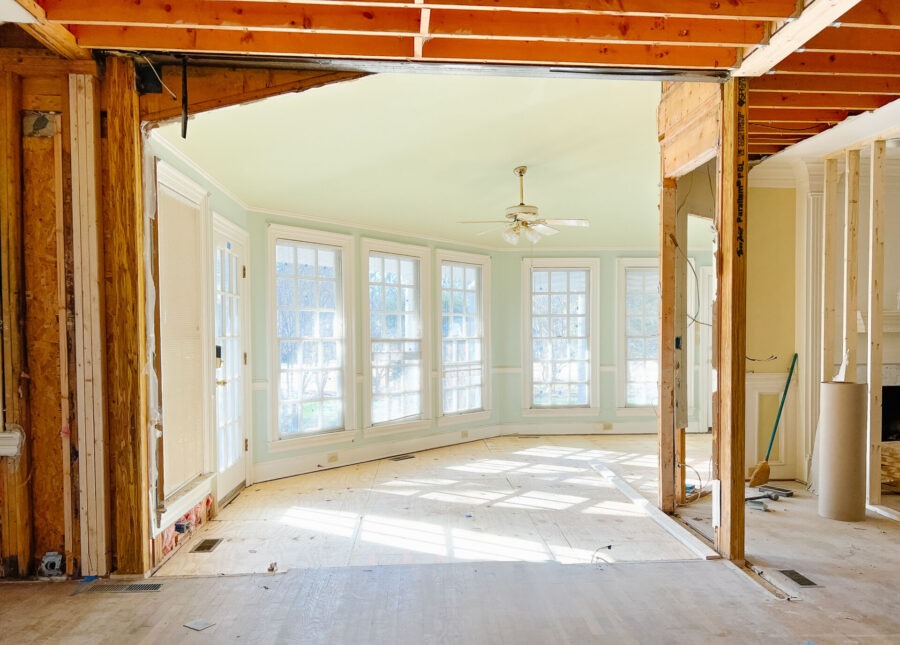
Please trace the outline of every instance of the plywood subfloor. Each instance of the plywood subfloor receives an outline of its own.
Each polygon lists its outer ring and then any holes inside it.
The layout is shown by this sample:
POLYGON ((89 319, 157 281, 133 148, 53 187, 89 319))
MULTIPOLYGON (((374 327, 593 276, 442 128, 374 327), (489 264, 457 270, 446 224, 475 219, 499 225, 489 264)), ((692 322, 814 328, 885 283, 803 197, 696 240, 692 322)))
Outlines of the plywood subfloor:
POLYGON ((397 461, 388 459, 259 484, 250 487, 206 525, 157 572, 157 576, 210 575, 266 572, 274 561, 278 570, 299 568, 490 561, 557 562, 561 564, 692 559, 698 557, 662 529, 590 465, 602 463, 628 472, 628 461, 644 464, 649 458, 620 444, 612 447, 607 437, 504 437, 418 453, 413 458, 397 461), (221 543, 210 553, 191 552, 192 545, 203 539, 222 539, 221 543))

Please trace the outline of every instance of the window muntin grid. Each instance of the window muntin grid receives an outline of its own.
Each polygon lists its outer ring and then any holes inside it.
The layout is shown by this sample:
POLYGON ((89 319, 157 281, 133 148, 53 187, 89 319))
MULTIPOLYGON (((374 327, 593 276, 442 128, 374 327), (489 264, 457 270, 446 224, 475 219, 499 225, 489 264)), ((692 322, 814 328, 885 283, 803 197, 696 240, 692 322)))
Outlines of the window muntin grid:
POLYGON ((481 266, 453 261, 442 261, 441 266, 441 372, 442 412, 446 415, 482 410, 484 405, 483 378, 483 351, 482 270, 481 266))
POLYGON ((624 285, 625 401, 626 407, 646 407, 658 405, 659 355, 659 272, 657 267, 624 267, 624 285))

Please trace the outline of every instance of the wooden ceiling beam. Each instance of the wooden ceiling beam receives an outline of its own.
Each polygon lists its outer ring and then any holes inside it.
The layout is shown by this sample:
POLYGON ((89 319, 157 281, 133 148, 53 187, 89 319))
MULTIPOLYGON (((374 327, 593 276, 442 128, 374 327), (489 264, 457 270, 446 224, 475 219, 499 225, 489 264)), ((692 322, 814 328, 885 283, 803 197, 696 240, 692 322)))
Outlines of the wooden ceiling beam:
POLYGON ((411 7, 366 7, 335 4, 327 6, 272 2, 213 0, 143 0, 140 4, 122 3, 100 3, 89 0, 45 0, 44 5, 49 19, 71 25, 84 24, 147 27, 204 28, 309 32, 353 32, 361 34, 417 34, 420 28, 420 9, 411 7))
POLYGON ((750 85, 751 92, 784 92, 835 93, 900 95, 900 77, 876 77, 784 74, 769 74, 751 80, 750 85))
POLYGON ((224 0, 145 0, 138 6, 118 3, 111 5, 84 0, 46 0, 45 7, 49 19, 68 24, 82 24, 154 27, 238 29, 334 33, 418 35, 427 28, 426 34, 466 38, 616 42, 625 41, 633 43, 754 46, 767 36, 766 21, 710 20, 639 16, 588 15, 503 11, 463 11, 451 9, 422 9, 406 7, 365 7, 342 5, 333 6, 224 0), (424 27, 420 18, 423 11, 430 11, 429 24, 424 27))
POLYGON ((750 105, 756 107, 809 108, 822 108, 846 110, 869 110, 876 109, 893 101, 895 97, 891 96, 817 93, 788 93, 766 92, 750 92, 749 99, 750 105))
POLYGON ((760 45, 746 56, 738 69, 734 71, 733 76, 758 77, 768 72, 812 38, 837 20, 850 9, 860 2, 860 0, 813 0, 808 2, 799 16, 781 25, 772 36, 768 43, 760 45))
POLYGON ((778 153, 785 149, 787 145, 764 143, 755 143, 751 141, 748 146, 751 155, 769 155, 778 153))
POLYGON ((784 123, 797 123, 816 122, 830 124, 836 124, 846 119, 853 112, 846 110, 824 109, 811 108, 807 109, 798 109, 763 107, 756 106, 751 103, 749 120, 753 122, 784 123))
POLYGON ((64 25, 48 20, 44 9, 34 0, 15 0, 22 8, 34 17, 34 22, 28 23, 19 23, 19 27, 53 53, 68 60, 86 60, 92 58, 91 52, 82 48, 76 43, 76 39, 64 25))
POLYGON ((724 1, 672 0, 425 0, 418 2, 411 0, 303 0, 302 5, 339 5, 365 7, 375 7, 392 6, 434 9, 450 8, 458 10, 489 11, 511 11, 588 14, 600 15, 674 17, 701 17, 721 19, 756 20, 773 21, 791 17, 797 13, 797 0, 732 0, 724 1))
POLYGON ((171 28, 113 27, 89 25, 71 25, 71 29, 82 46, 92 48, 149 51, 224 53, 321 57, 356 57, 377 59, 406 58, 413 58, 413 38, 392 36, 357 36, 256 31, 176 29, 171 28))
POLYGON ((840 22, 843 26, 878 27, 900 29, 900 4, 893 0, 864 0, 841 17, 840 22))
POLYGON ((883 29, 840 26, 826 29, 803 45, 802 50, 808 52, 833 52, 852 53, 859 52, 900 55, 900 33, 895 29, 883 29))
POLYGON ((430 32, 437 36, 459 36, 463 35, 518 39, 615 42, 620 41, 647 44, 681 44, 723 46, 749 46, 757 44, 766 37, 766 21, 731 21, 641 16, 627 16, 527 13, 504 11, 484 12, 445 10, 432 10, 430 32))
POLYGON ((449 61, 540 63, 557 65, 574 64, 626 67, 723 70, 732 66, 736 63, 737 50, 733 48, 639 45, 625 44, 600 44, 528 41, 524 42, 490 40, 481 41, 441 38, 433 38, 425 42, 423 54, 425 59, 449 61))
POLYGON ((751 120, 749 126, 749 132, 751 136, 759 135, 764 136, 798 136, 802 135, 811 136, 829 129, 832 124, 828 124, 809 122, 799 122, 795 124, 774 124, 758 121, 751 120))
POLYGON ((775 72, 810 74, 831 74, 873 76, 900 76, 900 58, 876 54, 860 53, 840 53, 798 52, 789 57, 775 67, 775 72))

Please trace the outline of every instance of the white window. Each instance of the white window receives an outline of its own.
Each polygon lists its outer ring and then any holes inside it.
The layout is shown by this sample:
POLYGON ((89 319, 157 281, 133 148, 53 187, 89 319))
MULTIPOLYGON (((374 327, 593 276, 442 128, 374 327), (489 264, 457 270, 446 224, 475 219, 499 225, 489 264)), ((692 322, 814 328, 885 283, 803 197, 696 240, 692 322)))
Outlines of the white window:
POLYGON ((526 398, 532 409, 551 408, 584 408, 597 407, 599 395, 597 348, 599 335, 597 309, 599 288, 598 284, 599 262, 594 259, 526 259, 523 286, 527 325, 523 332, 525 355, 524 364, 529 367, 525 371, 526 398))
POLYGON ((351 237, 272 225, 269 229, 271 267, 272 363, 275 439, 289 439, 311 434, 350 429, 353 425, 350 341, 347 337, 348 304, 352 299, 347 285, 352 266, 351 237))
POLYGON ((488 381, 485 377, 488 353, 485 330, 489 327, 487 308, 490 273, 490 259, 485 256, 439 251, 437 257, 440 269, 439 280, 441 306, 440 321, 440 334, 441 414, 445 416, 486 410, 489 406, 488 381))
POLYGON ((656 406, 658 402, 659 384, 659 308, 660 304, 658 259, 619 259, 619 345, 618 378, 619 387, 618 404, 619 408, 656 406))
POLYGON ((363 240, 363 254, 367 267, 368 296, 365 300, 366 342, 369 357, 367 425, 372 426, 416 421, 427 418, 430 412, 426 387, 428 368, 425 352, 428 307, 422 285, 427 284, 428 268, 426 248, 367 240, 363 240))

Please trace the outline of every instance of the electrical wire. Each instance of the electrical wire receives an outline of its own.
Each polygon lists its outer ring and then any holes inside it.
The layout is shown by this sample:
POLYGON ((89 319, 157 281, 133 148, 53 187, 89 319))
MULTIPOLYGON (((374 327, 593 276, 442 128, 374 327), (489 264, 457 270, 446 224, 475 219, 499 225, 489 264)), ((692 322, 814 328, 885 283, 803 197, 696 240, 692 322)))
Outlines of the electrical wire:
POLYGON ((146 62, 154 75, 171 96, 173 100, 177 100, 177 96, 165 83, 155 68, 155 67, 148 57, 145 55, 141 54, 141 56, 146 62))

